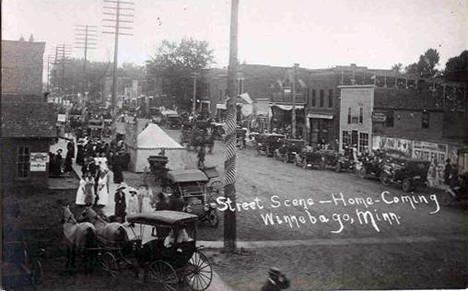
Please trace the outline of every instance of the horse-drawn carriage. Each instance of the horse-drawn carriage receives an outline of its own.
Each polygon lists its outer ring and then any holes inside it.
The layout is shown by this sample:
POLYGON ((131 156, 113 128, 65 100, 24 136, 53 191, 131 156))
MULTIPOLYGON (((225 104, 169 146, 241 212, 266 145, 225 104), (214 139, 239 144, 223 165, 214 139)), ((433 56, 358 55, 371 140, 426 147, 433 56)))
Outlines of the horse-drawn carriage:
MULTIPOLYGON (((207 289, 211 283, 213 274, 211 265, 209 261, 196 245, 196 228, 198 217, 192 214, 167 210, 162 210, 149 213, 134 214, 127 217, 128 225, 102 222, 100 217, 94 218, 95 232, 100 233, 94 247, 90 244, 84 246, 87 251, 94 254, 101 269, 114 277, 126 269, 131 270, 138 279, 142 272, 145 283, 154 284, 156 288, 167 290, 177 290, 180 283, 184 282, 191 290, 200 291, 207 289), (112 231, 105 231, 112 228, 111 224, 115 224, 114 232, 119 235, 112 236, 112 231)), ((75 225, 74 229, 79 229, 79 224, 90 224, 89 222, 79 223, 75 220, 68 207, 65 207, 64 218, 66 223, 75 225)), ((97 216, 91 207, 87 207, 82 215, 88 217, 97 216)), ((88 235, 94 228, 86 225, 88 235)))

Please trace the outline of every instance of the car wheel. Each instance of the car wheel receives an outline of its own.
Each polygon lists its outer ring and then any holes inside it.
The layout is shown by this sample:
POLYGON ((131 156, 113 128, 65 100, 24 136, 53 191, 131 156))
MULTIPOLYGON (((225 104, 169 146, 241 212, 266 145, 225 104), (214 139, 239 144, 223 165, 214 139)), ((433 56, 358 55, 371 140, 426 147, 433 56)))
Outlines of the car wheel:
POLYGON ((405 192, 410 192, 412 189, 412 185, 413 187, 411 180, 406 178, 406 179, 403 180, 402 185, 402 190, 405 192))
POLYGON ((363 167, 358 171, 358 174, 361 178, 365 178, 367 174, 367 172, 365 168, 363 167))
POLYGON ((388 174, 386 173, 382 173, 380 177, 380 180, 383 185, 388 186, 390 185, 390 178, 388 174))

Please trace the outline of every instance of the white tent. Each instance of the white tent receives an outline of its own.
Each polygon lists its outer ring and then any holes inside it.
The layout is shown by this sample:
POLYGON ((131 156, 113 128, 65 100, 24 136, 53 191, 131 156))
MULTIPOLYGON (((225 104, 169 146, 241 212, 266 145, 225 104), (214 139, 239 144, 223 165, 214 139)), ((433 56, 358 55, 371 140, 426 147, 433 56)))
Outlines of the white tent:
POLYGON ((185 148, 175 141, 156 124, 151 123, 136 137, 136 145, 128 145, 130 154, 130 170, 137 172, 143 172, 146 165, 149 169, 148 156, 158 155, 163 148, 169 161, 167 167, 171 169, 185 169, 183 158, 184 153, 185 155, 185 148))

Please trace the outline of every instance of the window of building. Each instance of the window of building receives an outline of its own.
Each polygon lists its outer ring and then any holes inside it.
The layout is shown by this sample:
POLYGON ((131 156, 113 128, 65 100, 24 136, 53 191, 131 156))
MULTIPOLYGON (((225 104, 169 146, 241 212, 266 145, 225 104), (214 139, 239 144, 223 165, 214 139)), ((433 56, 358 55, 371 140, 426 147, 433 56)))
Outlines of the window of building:
POLYGON ((346 146, 350 147, 351 145, 351 136, 349 132, 350 131, 343 131, 342 134, 343 141, 342 142, 342 148, 343 150, 346 146))
POLYGON ((386 113, 385 126, 388 127, 393 127, 394 125, 394 111, 389 111, 386 113))
POLYGON ((370 136, 366 133, 359 133, 359 152, 364 152, 368 151, 369 137, 370 136))
POLYGON ((348 119, 347 117, 348 124, 351 124, 351 107, 349 107, 348 110, 348 119))
POLYGON ((323 107, 324 105, 324 91, 322 88, 320 91, 320 107, 323 107))
POLYGON ((238 81, 238 93, 237 95, 243 94, 245 92, 244 89, 244 80, 243 78, 239 78, 238 81))
POLYGON ((331 107, 329 108, 333 107, 333 89, 329 89, 328 94, 328 107, 331 107))
POLYGON ((29 148, 24 146, 20 146, 18 149, 17 162, 17 173, 18 177, 20 177, 24 178, 29 176, 29 167, 30 155, 29 148))
POLYGON ((422 114, 422 128, 429 128, 429 120, 430 120, 429 116, 429 112, 425 111, 422 114))
POLYGON ((316 105, 316 91, 314 88, 312 91, 312 100, 311 104, 312 102, 312 107, 315 107, 316 105))
POLYGON ((359 123, 362 124, 363 122, 363 109, 364 108, 360 107, 359 116, 359 123))

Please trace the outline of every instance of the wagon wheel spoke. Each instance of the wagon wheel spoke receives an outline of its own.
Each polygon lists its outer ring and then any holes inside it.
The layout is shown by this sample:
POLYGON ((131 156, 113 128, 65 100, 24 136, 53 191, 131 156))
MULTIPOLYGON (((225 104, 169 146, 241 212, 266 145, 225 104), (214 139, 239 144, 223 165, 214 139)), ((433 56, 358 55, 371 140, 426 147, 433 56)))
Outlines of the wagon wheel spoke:
POLYGON ((185 278, 184 278, 187 284, 192 290, 201 291, 207 289, 211 283, 212 279, 212 275, 213 275, 211 266, 208 260, 205 255, 197 251, 193 253, 193 255, 189 261, 188 266, 186 266, 185 278))
POLYGON ((167 290, 176 290, 178 282, 178 278, 176 273, 172 266, 166 262, 162 261, 155 261, 150 267, 150 277, 153 282, 161 285, 167 290))

